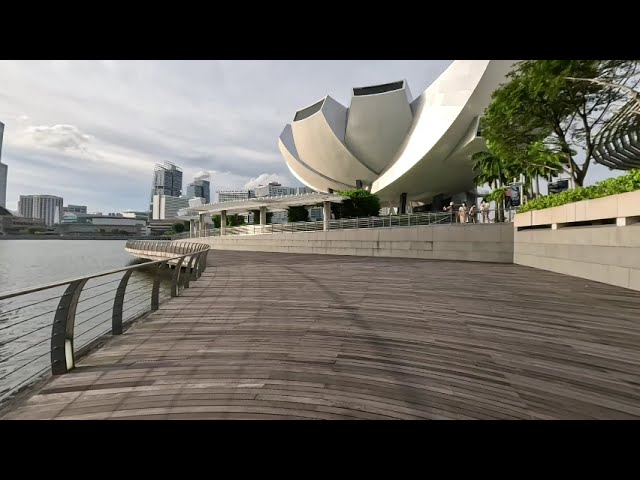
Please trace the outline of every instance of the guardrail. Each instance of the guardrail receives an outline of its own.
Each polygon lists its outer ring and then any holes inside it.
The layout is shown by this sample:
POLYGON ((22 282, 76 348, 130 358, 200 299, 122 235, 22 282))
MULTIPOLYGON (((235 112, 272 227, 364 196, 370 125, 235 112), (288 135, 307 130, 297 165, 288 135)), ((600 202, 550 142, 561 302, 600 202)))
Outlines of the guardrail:
POLYGON ((0 403, 45 373, 50 368, 53 375, 63 374, 74 368, 76 359, 91 348, 99 338, 110 332, 112 336, 122 334, 126 325, 148 312, 157 310, 163 299, 177 296, 205 271, 209 246, 197 243, 183 243, 173 244, 169 241, 152 241, 135 240, 127 242, 127 248, 168 253, 167 258, 71 279, 0 294, 0 403), (79 342, 80 338, 102 329, 98 336, 79 342), (161 287, 163 283, 168 294, 161 298, 161 287), (45 356, 51 357, 45 365, 45 356), (49 327, 51 334, 45 335, 49 327), (106 322, 110 326, 105 330, 106 322), (132 277, 137 279, 130 283, 132 277))
MULTIPOLYGON (((365 217, 342 219, 332 219, 329 223, 329 230, 361 229, 368 228, 412 227, 424 225, 458 224, 461 220, 458 212, 427 212, 408 214, 371 217, 365 217)), ((225 228, 225 235, 251 235, 281 233, 294 233, 324 230, 324 220, 319 220, 310 221, 268 224, 264 225, 252 224, 225 228)), ((504 222, 513 222, 517 209, 504 209, 501 213, 494 209, 486 211, 486 215, 479 211, 473 216, 467 215, 465 223, 496 223, 496 219, 502 218, 504 222)), ((172 239, 179 239, 198 238, 214 236, 219 236, 221 233, 219 228, 207 228, 204 232, 193 234, 187 232, 172 236, 172 239)))

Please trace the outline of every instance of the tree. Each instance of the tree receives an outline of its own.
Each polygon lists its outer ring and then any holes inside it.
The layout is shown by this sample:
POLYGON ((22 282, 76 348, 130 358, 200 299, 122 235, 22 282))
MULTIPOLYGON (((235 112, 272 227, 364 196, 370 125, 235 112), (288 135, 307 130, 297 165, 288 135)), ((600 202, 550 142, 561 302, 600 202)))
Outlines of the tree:
POLYGON ((307 221, 309 216, 309 212, 306 206, 292 206, 288 208, 287 214, 289 222, 296 222, 307 221))
POLYGON ((233 227, 243 225, 245 224, 244 219, 245 218, 237 214, 233 214, 235 215, 227 215, 227 226, 229 227, 233 227))
POLYGON ((560 159, 562 168, 570 175, 576 185, 582 186, 589 168, 595 147, 594 136, 609 120, 611 107, 625 95, 617 89, 611 89, 599 83, 572 80, 573 78, 594 79, 609 83, 624 84, 637 81, 638 62, 625 60, 526 60, 518 63, 515 70, 508 74, 508 82, 495 91, 483 119, 484 137, 492 145, 493 153, 502 158, 508 158, 521 166, 531 159, 531 145, 541 141, 546 155, 555 155, 560 159), (584 161, 580 165, 576 158, 579 150, 584 154, 584 161))
POLYGON ((380 208, 380 200, 375 194, 363 189, 355 189, 339 192, 337 194, 349 198, 344 200, 342 204, 332 203, 331 210, 336 218, 365 217, 379 215, 380 208))
POLYGON ((184 223, 180 222, 175 222, 172 227, 173 231, 179 234, 184 232, 185 231, 185 227, 184 223))
POLYGON ((221 224, 221 216, 219 215, 213 215, 212 218, 213 223, 215 228, 219 229, 221 224))

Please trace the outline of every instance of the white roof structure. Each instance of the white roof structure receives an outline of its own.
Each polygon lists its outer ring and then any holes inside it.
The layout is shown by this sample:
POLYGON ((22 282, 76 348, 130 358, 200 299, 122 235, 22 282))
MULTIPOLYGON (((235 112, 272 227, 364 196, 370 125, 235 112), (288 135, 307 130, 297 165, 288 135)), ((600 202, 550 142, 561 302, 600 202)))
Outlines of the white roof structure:
POLYGON ((306 185, 318 191, 338 191, 356 187, 359 180, 383 201, 398 202, 401 194, 406 193, 408 200, 427 201, 439 194, 464 192, 474 187, 471 155, 486 148, 480 127, 480 118, 489 104, 493 91, 504 82, 515 61, 511 60, 456 60, 424 92, 414 100, 405 80, 380 85, 353 88, 350 107, 345 107, 329 96, 296 112, 292 123, 286 125, 279 138, 279 148, 292 174, 306 185))
POLYGON ((311 205, 328 201, 332 203, 342 203, 347 197, 339 195, 326 193, 307 193, 309 194, 261 197, 191 206, 187 209, 182 209, 178 211, 178 215, 182 218, 188 219, 193 218, 199 218, 199 214, 216 214, 225 211, 229 214, 246 214, 252 210, 258 210, 262 207, 266 207, 268 212, 286 211, 288 207, 311 205))

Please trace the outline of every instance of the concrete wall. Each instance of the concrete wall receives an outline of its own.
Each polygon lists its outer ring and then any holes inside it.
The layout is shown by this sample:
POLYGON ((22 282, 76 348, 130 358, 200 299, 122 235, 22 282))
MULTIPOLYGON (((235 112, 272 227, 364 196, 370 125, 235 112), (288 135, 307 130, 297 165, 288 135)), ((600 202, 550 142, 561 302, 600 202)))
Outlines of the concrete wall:
POLYGON ((582 201, 545 209, 528 212, 516 215, 514 222, 516 228, 546 225, 563 225, 578 222, 593 221, 607 219, 630 219, 634 222, 640 215, 640 190, 636 191, 589 200, 582 201))
POLYGON ((561 228, 557 230, 545 229, 533 229, 514 232, 514 263, 552 271, 640 291, 640 223, 631 225, 625 226, 609 225, 561 228))
POLYGON ((189 240, 209 243, 213 249, 276 252, 392 257, 508 263, 513 263, 513 239, 514 229, 512 224, 469 224, 465 225, 422 226, 353 230, 340 230, 324 232, 309 232, 213 237, 189 240))

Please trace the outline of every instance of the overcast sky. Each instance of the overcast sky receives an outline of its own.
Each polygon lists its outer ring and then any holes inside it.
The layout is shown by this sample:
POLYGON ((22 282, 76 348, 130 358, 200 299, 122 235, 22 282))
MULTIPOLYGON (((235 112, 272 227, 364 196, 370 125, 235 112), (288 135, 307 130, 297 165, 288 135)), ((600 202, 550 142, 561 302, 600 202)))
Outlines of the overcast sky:
MULTIPOLYGON (((50 194, 64 197, 64 204, 88 205, 89 211, 116 212, 126 209, 147 210, 154 163, 172 161, 184 170, 183 194, 195 174, 201 171, 210 171, 212 190, 248 187, 274 180, 293 187, 301 184, 290 175, 278 148, 278 137, 286 123, 290 123, 295 111, 329 94, 348 107, 351 88, 405 79, 416 98, 452 61, 315 61, 0 61, 0 119, 5 125, 2 161, 9 165, 7 207, 15 211, 20 194, 50 194)), ((606 167, 594 166, 587 177, 590 182, 612 176, 606 167)))

